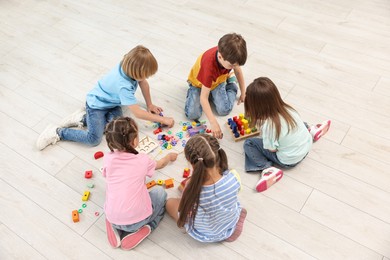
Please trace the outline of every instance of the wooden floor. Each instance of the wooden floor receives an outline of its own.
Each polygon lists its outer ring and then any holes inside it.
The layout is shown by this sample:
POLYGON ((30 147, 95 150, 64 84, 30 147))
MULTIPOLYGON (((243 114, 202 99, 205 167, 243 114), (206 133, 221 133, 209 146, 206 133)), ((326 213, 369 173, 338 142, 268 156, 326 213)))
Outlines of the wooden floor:
MULTIPOLYGON (((390 260, 390 0, 272 0, 236 0, 232 1, 182 0, 157 1, 115 0, 90 1, 0 0, 0 259, 365 259, 390 260), (330 132, 314 145, 307 158, 296 168, 286 171, 283 180, 261 195, 253 190, 259 175, 245 173, 242 142, 235 143, 227 133, 221 143, 228 154, 230 165, 241 173, 243 184, 239 199, 248 212, 243 235, 234 243, 200 244, 179 230, 168 216, 152 234, 133 251, 113 250, 106 241, 103 209, 105 191, 104 180, 99 171, 103 161, 92 158, 97 150, 107 151, 105 142, 94 149, 65 141, 39 152, 34 145, 40 132, 50 123, 58 124, 61 119, 84 105, 86 94, 100 77, 120 61, 123 55, 138 44, 148 46, 159 61, 159 72, 150 79, 153 102, 165 108, 165 115, 173 116, 177 122, 174 131, 180 130, 179 121, 186 121, 183 110, 187 87, 186 78, 190 68, 200 53, 216 45, 219 38, 229 32, 241 33, 247 41, 248 59, 243 69, 247 85, 256 77, 267 76, 275 82, 286 101, 298 110, 305 121, 315 123, 328 119, 333 120, 330 132), (81 208, 81 197, 88 183, 94 183, 90 198, 78 224, 71 222, 71 210, 81 208), (94 178, 89 182, 82 176, 87 169, 94 170, 94 178)), ((177 188, 183 169, 188 165, 181 154, 178 161, 157 172, 155 179, 173 177, 177 188)), ((143 134, 153 135, 150 123, 138 121, 143 134)), ((244 106, 235 106, 232 116, 244 111, 244 106)), ((175 187, 167 191, 170 197, 179 196, 175 187)), ((143 106, 142 94, 137 93, 143 106)), ((221 124, 228 117, 220 117, 221 124)))

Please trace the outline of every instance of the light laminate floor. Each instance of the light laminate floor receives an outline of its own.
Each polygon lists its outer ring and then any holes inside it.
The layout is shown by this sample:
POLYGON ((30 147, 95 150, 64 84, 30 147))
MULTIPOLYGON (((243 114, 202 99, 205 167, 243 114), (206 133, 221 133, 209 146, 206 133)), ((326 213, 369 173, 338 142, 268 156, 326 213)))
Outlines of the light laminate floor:
MULTIPOLYGON (((0 259, 365 259, 390 260, 390 0, 276 0, 272 1, 258 0, 211 1, 201 0, 136 1, 132 0, 73 1, 65 0, 0 0, 0 259), (234 243, 200 244, 178 229, 170 218, 166 217, 156 231, 134 250, 128 252, 111 248, 106 239, 103 210, 104 196, 104 180, 100 174, 101 160, 94 160, 93 153, 99 150, 107 150, 105 142, 94 148, 63 142, 39 152, 34 145, 39 133, 50 123, 55 124, 84 104, 86 94, 100 77, 118 62, 126 52, 138 44, 148 46, 159 61, 159 72, 150 79, 153 103, 163 106, 166 114, 176 118, 175 131, 180 129, 178 122, 185 121, 183 110, 187 87, 186 78, 190 68, 200 53, 217 44, 218 39, 227 32, 241 33, 247 41, 249 56, 243 70, 247 85, 256 77, 266 76, 274 80, 286 101, 296 108, 307 122, 316 123, 329 118, 332 122, 331 131, 314 146, 307 158, 296 168, 286 171, 285 177, 268 191, 258 194, 253 187, 260 176, 244 173, 242 142, 234 143, 227 132, 221 143, 228 154, 230 165, 241 173, 243 186, 239 199, 249 212, 242 236, 234 243), (71 211, 80 207, 82 194, 90 181, 95 184, 87 207, 81 215, 81 222, 74 224, 71 219, 71 211), (83 174, 88 168, 96 172, 92 181, 84 179, 83 174)), ((155 179, 174 177, 178 186, 183 168, 188 165, 181 154, 178 161, 157 172, 155 179)), ((152 135, 150 124, 139 121, 142 134, 152 135)), ((235 107, 232 116, 244 111, 241 104, 235 107)), ((175 188, 168 190, 169 196, 179 196, 175 188)), ((227 117, 222 117, 218 120, 223 123, 227 117)))

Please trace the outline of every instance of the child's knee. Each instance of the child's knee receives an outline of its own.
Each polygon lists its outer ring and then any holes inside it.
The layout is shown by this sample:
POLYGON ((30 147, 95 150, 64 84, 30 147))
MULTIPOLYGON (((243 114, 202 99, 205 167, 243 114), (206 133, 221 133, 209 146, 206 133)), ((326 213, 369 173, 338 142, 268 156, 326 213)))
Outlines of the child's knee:
POLYGON ((90 142, 88 142, 90 146, 94 147, 99 145, 100 144, 102 140, 102 135, 101 137, 94 135, 92 135, 88 137, 89 141, 90 142))
POLYGON ((225 116, 229 114, 232 110, 233 106, 231 105, 232 106, 225 105, 227 106, 216 107, 216 111, 219 116, 225 116))

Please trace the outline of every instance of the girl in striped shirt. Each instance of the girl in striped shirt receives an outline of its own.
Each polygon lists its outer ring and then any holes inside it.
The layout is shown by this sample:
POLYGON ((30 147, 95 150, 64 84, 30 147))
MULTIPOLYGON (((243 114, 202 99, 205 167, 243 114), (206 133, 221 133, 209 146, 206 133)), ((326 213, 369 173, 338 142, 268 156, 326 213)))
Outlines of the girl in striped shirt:
POLYGON ((238 200, 238 194, 241 185, 239 179, 239 175, 233 170, 228 170, 228 164, 226 154, 219 144, 216 138, 206 134, 198 134, 190 139, 187 143, 184 150, 186 159, 190 162, 193 168, 193 173, 185 186, 181 199, 177 198, 171 198, 167 200, 166 209, 170 216, 176 221, 179 228, 184 228, 189 235, 195 239, 202 242, 213 242, 226 241, 231 242, 237 239, 241 233, 246 215, 246 210, 242 208, 238 200))

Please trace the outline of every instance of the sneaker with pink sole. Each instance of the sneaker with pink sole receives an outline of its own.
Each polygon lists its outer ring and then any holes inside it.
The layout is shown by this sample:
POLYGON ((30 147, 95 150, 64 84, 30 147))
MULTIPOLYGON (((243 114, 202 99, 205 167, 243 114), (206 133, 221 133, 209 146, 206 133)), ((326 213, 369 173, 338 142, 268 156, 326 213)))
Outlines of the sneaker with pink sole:
POLYGON ((121 241, 121 248, 124 250, 130 250, 134 248, 140 243, 147 237, 149 236, 151 232, 151 227, 148 225, 146 225, 142 227, 137 231, 129 234, 124 237, 123 238, 121 241))
POLYGON ((232 242, 236 240, 241 234, 243 230, 243 227, 244 223, 247 213, 246 209, 242 207, 239 219, 236 225, 236 229, 235 230, 231 236, 224 241, 228 242, 232 242))
POLYGON ((318 141, 322 136, 326 134, 330 127, 331 122, 330 120, 326 120, 320 124, 314 125, 316 126, 311 126, 309 129, 310 134, 312 135, 313 139, 314 142, 318 141))
POLYGON ((107 237, 110 244, 113 248, 118 248, 121 244, 120 235, 118 230, 112 226, 112 225, 106 218, 106 225, 107 237))
POLYGON ((280 180, 283 176, 283 171, 275 167, 271 167, 264 169, 262 172, 262 176, 256 185, 256 189, 258 192, 262 192, 266 190, 272 186, 274 184, 280 180))

